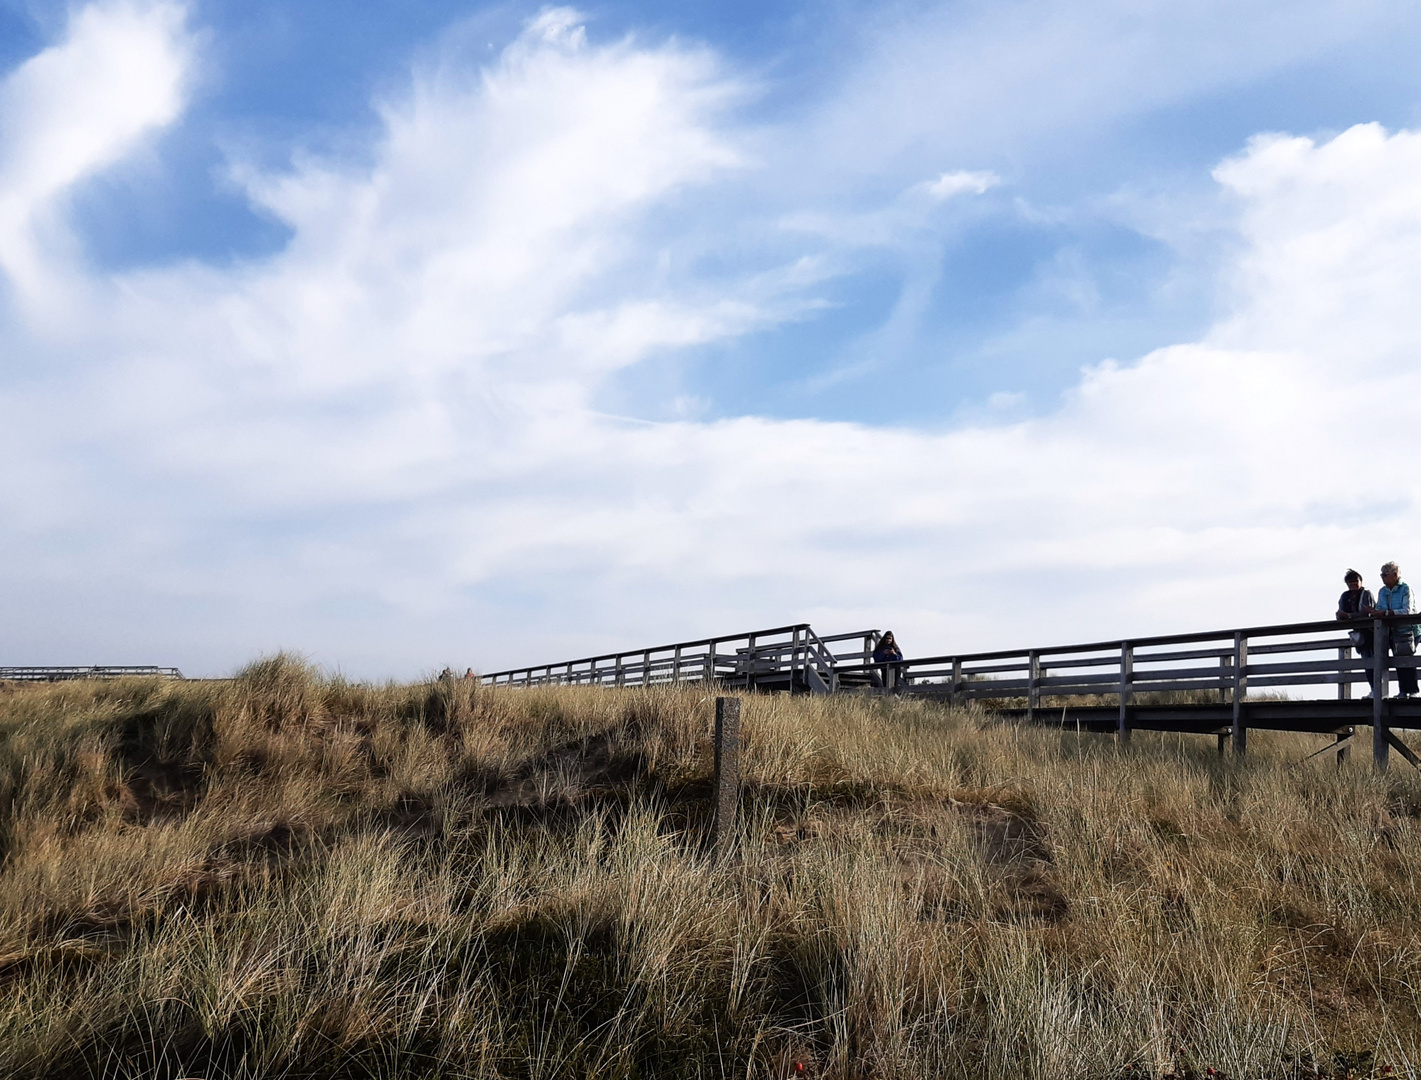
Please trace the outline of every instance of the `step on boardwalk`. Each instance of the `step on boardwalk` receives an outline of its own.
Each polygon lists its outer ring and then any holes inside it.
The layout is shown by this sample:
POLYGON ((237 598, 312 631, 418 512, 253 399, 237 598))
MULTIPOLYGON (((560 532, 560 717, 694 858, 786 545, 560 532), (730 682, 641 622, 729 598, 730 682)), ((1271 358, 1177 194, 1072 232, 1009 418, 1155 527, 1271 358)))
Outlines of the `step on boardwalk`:
POLYGON ((1421 699, 1386 700, 1396 667, 1417 668, 1416 657, 1388 657, 1387 641, 1417 618, 1394 617, 1341 623, 1331 620, 1015 650, 925 656, 887 664, 871 663, 880 634, 876 629, 821 637, 804 623, 484 674, 484 685, 529 686, 561 684, 624 686, 704 682, 737 689, 821 693, 889 693, 937 698, 959 705, 980 702, 1005 716, 1117 735, 1124 742, 1135 729, 1215 736, 1221 753, 1228 745, 1243 755, 1250 728, 1332 735, 1323 749, 1345 754, 1360 727, 1371 727, 1373 764, 1386 769, 1391 748, 1421 769, 1420 760, 1392 729, 1421 729, 1421 699), (1370 631, 1377 645, 1372 657, 1359 656, 1350 630, 1370 631))

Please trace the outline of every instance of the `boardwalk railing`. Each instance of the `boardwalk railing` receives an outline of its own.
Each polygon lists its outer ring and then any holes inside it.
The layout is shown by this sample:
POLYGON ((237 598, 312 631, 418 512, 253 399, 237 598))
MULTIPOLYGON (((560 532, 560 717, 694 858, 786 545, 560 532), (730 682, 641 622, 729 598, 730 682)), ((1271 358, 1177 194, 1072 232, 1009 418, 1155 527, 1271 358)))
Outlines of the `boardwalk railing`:
POLYGON ((183 679, 181 671, 173 667, 141 666, 72 666, 68 667, 0 667, 0 681, 63 681, 85 679, 107 679, 138 676, 183 679))
POLYGON ((873 630, 821 640, 808 624, 796 624, 721 637, 707 638, 485 674, 480 677, 484 685, 515 686, 564 685, 643 686, 700 681, 750 689, 800 690, 830 694, 839 688, 835 673, 838 658, 829 646, 831 642, 863 640, 876 634, 873 630))
POLYGON ((1373 760, 1383 768, 1393 747, 1421 769, 1421 759, 1394 735, 1391 728, 1421 728, 1421 699, 1387 700, 1397 668, 1416 670, 1415 656, 1391 656, 1390 641, 1402 648, 1421 616, 1339 621, 1329 620, 1025 649, 918 657, 878 664, 871 657, 882 635, 876 629, 820 637, 806 623, 483 674, 484 685, 529 686, 556 684, 643 686, 699 681, 737 688, 831 693, 850 690, 941 698, 958 705, 981 703, 1005 715, 1114 733, 1126 741, 1134 729, 1217 735, 1221 752, 1230 740, 1236 753, 1245 753, 1249 728, 1332 734, 1340 753, 1358 725, 1373 727, 1373 760))
POLYGON ((1421 727, 1421 700, 1386 701, 1397 668, 1417 669, 1415 656, 1389 656, 1388 640, 1406 638, 1415 616, 1343 621, 1333 620, 1037 648, 913 658, 880 667, 891 692, 944 698, 952 703, 993 702, 1038 721, 1082 724, 1101 731, 1107 722, 1123 740, 1135 729, 1208 732, 1230 738, 1236 754, 1245 752, 1249 727, 1350 734, 1350 724, 1369 723, 1374 727, 1374 757, 1384 765, 1388 746, 1413 756, 1390 732, 1390 727, 1421 727))

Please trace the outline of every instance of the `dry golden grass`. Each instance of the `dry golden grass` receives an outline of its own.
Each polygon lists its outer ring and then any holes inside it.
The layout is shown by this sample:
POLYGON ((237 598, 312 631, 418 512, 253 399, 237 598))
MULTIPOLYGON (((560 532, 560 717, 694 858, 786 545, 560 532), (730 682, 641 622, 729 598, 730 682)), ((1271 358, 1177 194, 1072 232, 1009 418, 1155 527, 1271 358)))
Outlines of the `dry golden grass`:
POLYGON ((894 699, 747 697, 744 826, 734 857, 715 865, 706 855, 713 704, 703 690, 476 690, 466 683, 372 687, 323 678, 284 656, 255 664, 232 683, 111 682, 0 689, 0 1075, 136 1077, 1032 1077, 1412 1075, 1421 1058, 1420 781, 1408 768, 1378 779, 1361 762, 1338 769, 1329 756, 1298 764, 1315 739, 1254 733, 1247 762, 1217 758, 1211 740, 1139 734, 1123 753, 1106 737, 1006 726, 983 714, 894 699))

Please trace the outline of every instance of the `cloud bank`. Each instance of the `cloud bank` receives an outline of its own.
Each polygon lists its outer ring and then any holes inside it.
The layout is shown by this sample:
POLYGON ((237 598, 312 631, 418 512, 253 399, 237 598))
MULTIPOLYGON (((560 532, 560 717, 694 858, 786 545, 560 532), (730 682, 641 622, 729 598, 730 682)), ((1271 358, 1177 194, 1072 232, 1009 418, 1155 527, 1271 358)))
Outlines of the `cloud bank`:
MULTIPOLYGON (((1421 134, 1362 124, 1325 141, 1261 135, 1213 173, 1236 230, 1215 325, 1199 340, 1088 368, 1054 412, 1017 423, 963 422, 933 430, 755 417, 660 422, 610 415, 599 406, 610 380, 643 378, 682 352, 813 316, 829 267, 803 228, 786 226, 769 256, 728 270, 703 268, 698 199, 743 189, 765 166, 763 139, 737 112, 753 89, 710 51, 674 42, 591 42, 573 11, 545 10, 490 64, 448 62, 417 71, 406 94, 379 104, 380 135, 361 162, 301 156, 279 173, 233 164, 252 204, 287 225, 292 238, 278 254, 222 267, 192 262, 114 272, 90 266, 66 209, 69 192, 180 119, 199 51, 180 7, 102 2, 77 10, 65 38, 6 77, 0 95, 0 259, 4 282, 0 581, 13 611, 0 638, 9 662, 175 662, 195 671, 225 671, 263 648, 294 647, 360 675, 410 674, 449 662, 493 666, 805 618, 828 630, 892 625, 915 651, 1079 639, 1325 616, 1345 565, 1406 558, 1418 521, 1406 433, 1418 388, 1416 296, 1421 285, 1421 134)), ((989 172, 958 168, 920 186, 932 200, 969 200, 1001 182, 989 172)))

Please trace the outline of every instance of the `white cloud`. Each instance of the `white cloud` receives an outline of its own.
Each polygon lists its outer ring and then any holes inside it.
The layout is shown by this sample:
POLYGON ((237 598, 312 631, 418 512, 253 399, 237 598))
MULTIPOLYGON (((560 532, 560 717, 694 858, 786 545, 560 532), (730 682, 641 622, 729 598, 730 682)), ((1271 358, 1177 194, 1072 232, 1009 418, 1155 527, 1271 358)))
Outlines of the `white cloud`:
POLYGON ((64 246, 64 233, 51 218, 55 199, 77 182, 123 157, 148 133, 172 122, 179 113, 190 44, 185 33, 183 8, 174 3, 112 0, 87 6, 73 16, 65 42, 44 51, 11 73, 0 88, 0 266, 19 289, 36 294, 56 248, 64 246))
MULTIPOLYGON (((363 673, 408 672, 447 660, 491 664, 806 617, 832 630, 892 622, 913 648, 979 646, 1293 618, 1327 611, 1342 565, 1399 556, 1418 523, 1406 461, 1404 433, 1421 376, 1412 349, 1421 321, 1404 301, 1421 287, 1421 135, 1357 127, 1330 141, 1259 139, 1216 173, 1240 215, 1231 312, 1205 339, 1091 369, 1052 416, 927 432, 808 420, 622 421, 593 408, 608 377, 664 352, 727 339, 806 312, 824 271, 804 264, 715 280, 659 276, 651 216, 748 168, 730 108, 744 89, 708 53, 673 45, 590 45, 570 13, 547 11, 487 71, 422 71, 407 99, 387 102, 372 166, 308 159, 277 176, 246 170, 250 196, 294 230, 278 255, 226 270, 189 264, 80 280, 59 249, 13 240, 6 272, 24 291, 0 343, 12 356, 59 358, 54 376, 4 387, 3 584, 15 602, 4 642, 19 660, 151 660, 223 668, 266 646, 294 645, 363 673), (62 326, 35 312, 66 311, 62 326)), ((74 46, 172 60, 171 93, 182 85, 183 29, 175 8, 84 8, 67 39, 5 82, 14 131, 38 121, 68 131, 69 109, 105 92, 100 76, 87 97, 25 73, 62 67, 74 46)), ((175 100, 136 93, 112 139, 83 140, 59 179, 0 187, 46 205, 174 114, 175 100)), ((948 173, 938 183, 976 191, 986 176, 948 173)), ((121 82, 128 60, 94 68, 121 82)))
POLYGON ((942 173, 935 180, 922 182, 921 189, 934 199, 943 200, 962 193, 982 194, 1001 183, 1000 177, 990 171, 956 171, 942 173))

